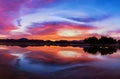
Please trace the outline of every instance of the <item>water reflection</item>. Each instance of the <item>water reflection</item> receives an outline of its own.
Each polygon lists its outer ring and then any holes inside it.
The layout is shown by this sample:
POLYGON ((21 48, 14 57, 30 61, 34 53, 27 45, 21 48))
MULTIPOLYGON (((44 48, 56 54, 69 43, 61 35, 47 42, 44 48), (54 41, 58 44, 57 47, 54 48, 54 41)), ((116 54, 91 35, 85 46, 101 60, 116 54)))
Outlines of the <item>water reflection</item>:
POLYGON ((76 58, 81 57, 81 53, 74 51, 70 51, 64 50, 66 51, 60 51, 58 52, 60 56, 61 55, 63 57, 73 58, 78 57, 76 58))
POLYGON ((85 50, 83 51, 93 54, 95 54, 99 52, 101 55, 104 55, 116 53, 117 49, 118 48, 110 47, 101 47, 103 48, 99 47, 88 47, 83 49, 85 50))
MULTIPOLYGON (((39 78, 46 79, 62 79, 66 78, 73 79, 84 79, 83 77, 87 76, 87 79, 94 79, 94 77, 100 78, 103 77, 108 74, 114 78, 112 79, 118 79, 113 76, 119 76, 120 70, 120 53, 119 49, 111 47, 107 47, 103 48, 99 47, 86 47, 82 48, 78 47, 63 47, 55 46, 57 47, 52 46, 50 47, 46 46, 42 47, 28 47, 24 48, 16 47, 9 47, 3 46, 1 47, 0 48, 0 69, 4 69, 4 65, 8 66, 11 69, 19 72, 24 74, 28 73, 27 78, 22 78, 24 79, 41 79, 39 78), (112 72, 110 71, 115 72, 112 74, 108 72, 112 72), (30 78, 31 76, 30 74, 35 77, 30 78), (37 75, 38 78, 35 78, 36 76, 37 75), (81 75, 79 74, 80 72, 81 74, 81 75), (105 73, 102 73, 103 72, 105 73)), ((24 75, 18 75, 14 78, 11 79, 17 79, 16 77, 22 76, 24 75)), ((2 79, 4 78, 0 76, 0 79, 2 79)), ((10 75, 11 72, 14 72, 12 71, 8 73, 10 75)), ((0 71, 0 73, 4 73, 2 72, 0 71)), ((108 78, 108 75, 107 77, 104 78, 108 78)))

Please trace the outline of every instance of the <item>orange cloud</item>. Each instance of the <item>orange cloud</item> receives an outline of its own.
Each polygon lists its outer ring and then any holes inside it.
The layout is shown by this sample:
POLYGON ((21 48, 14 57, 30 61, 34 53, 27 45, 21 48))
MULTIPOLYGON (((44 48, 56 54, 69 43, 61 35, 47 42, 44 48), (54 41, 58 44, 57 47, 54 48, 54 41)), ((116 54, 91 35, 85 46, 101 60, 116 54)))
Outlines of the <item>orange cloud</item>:
POLYGON ((66 24, 63 23, 59 24, 47 24, 41 27, 42 26, 30 28, 29 32, 32 32, 30 33, 34 35, 26 36, 26 37, 30 39, 36 39, 51 40, 80 40, 90 36, 91 36, 93 35, 87 32, 91 30, 95 30, 98 29, 93 27, 82 25, 70 24, 66 24))

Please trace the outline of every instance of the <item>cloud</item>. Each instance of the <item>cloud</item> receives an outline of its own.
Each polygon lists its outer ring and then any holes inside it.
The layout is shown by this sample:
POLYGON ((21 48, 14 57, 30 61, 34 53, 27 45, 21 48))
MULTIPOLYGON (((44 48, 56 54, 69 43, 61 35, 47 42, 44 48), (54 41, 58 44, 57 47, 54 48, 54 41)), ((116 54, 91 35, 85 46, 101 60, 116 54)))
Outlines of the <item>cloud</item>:
POLYGON ((120 29, 119 25, 120 27, 119 20, 120 16, 116 15, 117 16, 113 16, 109 18, 99 21, 95 22, 91 22, 91 25, 95 25, 94 26, 103 28, 109 31, 117 29, 120 29))
POLYGON ((112 14, 105 11, 105 10, 96 6, 95 7, 91 5, 92 3, 91 1, 90 3, 82 0, 74 0, 76 1, 70 0, 8 0, 0 0, 0 34, 2 35, 6 35, 12 38, 15 34, 16 37, 34 37, 32 36, 39 38, 47 39, 48 35, 51 39, 74 39, 82 38, 86 37, 82 35, 84 35, 88 36, 95 35, 107 35, 108 31, 112 31, 118 29, 120 29, 119 26, 119 17, 117 16, 109 15, 112 14), (41 37, 38 36, 42 35, 41 36, 41 37))
POLYGON ((10 33, 14 35, 25 35, 23 34, 27 35, 31 35, 31 33, 27 32, 27 29, 23 27, 21 28, 20 26, 20 28, 12 30, 11 31, 10 33))
POLYGON ((95 30, 97 30, 97 28, 92 26, 83 25, 66 23, 61 23, 61 22, 59 23, 52 23, 44 24, 41 26, 42 25, 38 26, 29 28, 29 31, 27 31, 33 35, 28 35, 25 37, 32 39, 37 39, 52 40, 63 40, 61 39, 66 40, 72 40, 83 39, 88 36, 90 36, 93 34, 88 31, 95 30))
MULTIPOLYGON (((19 18, 13 21, 15 26, 17 26, 18 27, 16 31, 19 31, 17 32, 21 33, 23 29, 24 34, 26 30, 30 27, 36 27, 34 25, 40 24, 38 25, 42 24, 41 25, 46 23, 55 22, 59 22, 57 23, 61 22, 65 22, 79 24, 86 24, 84 22, 80 22, 65 18, 59 15, 59 11, 58 13, 55 11, 51 13, 51 11, 42 10, 44 11, 40 12, 39 12, 26 15, 19 18), (19 20, 20 19, 22 20, 19 20)), ((63 11, 62 14, 64 14, 63 11)), ((10 31, 13 33, 12 31, 14 30, 10 31)), ((65 12, 66 14, 66 11, 65 12)))
MULTIPOLYGON (((67 23, 77 24, 81 25, 81 24, 85 25, 89 25, 89 22, 99 21, 100 19, 100 21, 105 19, 110 17, 106 15, 97 16, 96 18, 96 16, 92 17, 90 15, 83 12, 77 11, 76 10, 73 12, 72 12, 69 10, 59 10, 56 8, 50 8, 48 9, 46 8, 44 9, 39 10, 34 13, 28 14, 14 20, 14 23, 16 27, 17 25, 18 27, 16 31, 18 31, 20 34, 22 31, 22 29, 24 33, 28 34, 30 34, 26 31, 29 30, 30 27, 35 27, 39 25, 40 26, 44 25, 43 24, 56 22, 57 23, 64 23, 62 22, 67 23), (18 20, 20 19, 22 20, 18 22, 18 20), (20 26, 19 27, 18 24, 19 23, 20 26), (70 18, 71 17, 73 18, 70 18)), ((13 33, 15 32, 10 31, 13 33)))
POLYGON ((68 18, 76 21, 85 22, 89 23, 87 22, 95 22, 102 21, 106 19, 108 19, 112 16, 108 15, 101 15, 103 16, 99 15, 101 16, 88 17, 90 16, 82 18, 76 17, 72 17, 68 18))
POLYGON ((1 35, 0 33, 0 39, 3 38, 7 38, 9 36, 5 35, 1 35))
POLYGON ((83 32, 82 34, 80 30, 78 30, 70 29, 72 30, 68 29, 64 29, 59 31, 58 30, 58 35, 62 37, 75 37, 80 35, 83 34, 83 32))
POLYGON ((120 39, 120 30, 113 30, 115 31, 110 31, 106 32, 106 36, 108 36, 112 37, 116 39, 120 39))

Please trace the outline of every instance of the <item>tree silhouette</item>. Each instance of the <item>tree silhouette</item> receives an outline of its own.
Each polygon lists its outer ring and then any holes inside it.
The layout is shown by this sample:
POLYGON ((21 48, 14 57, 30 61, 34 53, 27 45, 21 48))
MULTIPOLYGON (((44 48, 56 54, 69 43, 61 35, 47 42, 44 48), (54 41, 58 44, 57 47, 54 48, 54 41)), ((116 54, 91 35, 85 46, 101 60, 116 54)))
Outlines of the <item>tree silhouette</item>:
POLYGON ((84 42, 90 44, 98 44, 99 42, 99 40, 95 37, 91 37, 84 39, 84 42))
POLYGON ((117 41, 111 37, 102 36, 99 40, 100 44, 113 44, 117 43, 117 41))
POLYGON ((120 44, 120 40, 119 40, 116 42, 120 44))
MULTIPOLYGON (((118 42, 113 38, 111 37, 101 36, 101 38, 99 39, 95 37, 91 37, 84 39, 84 43, 93 44, 114 44, 118 42)), ((120 42, 119 41, 119 43, 120 43, 120 42)))

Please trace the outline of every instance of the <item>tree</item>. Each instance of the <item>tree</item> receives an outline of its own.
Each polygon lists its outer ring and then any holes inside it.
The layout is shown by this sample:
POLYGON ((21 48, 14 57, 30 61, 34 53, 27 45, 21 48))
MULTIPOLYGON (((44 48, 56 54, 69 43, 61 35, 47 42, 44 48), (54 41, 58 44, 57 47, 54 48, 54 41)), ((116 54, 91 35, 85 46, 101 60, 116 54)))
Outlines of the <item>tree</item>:
POLYGON ((99 39, 99 42, 102 44, 113 44, 117 43, 117 41, 111 37, 107 38, 109 37, 103 36, 99 39))
POLYGON ((116 42, 120 44, 120 40, 119 40, 116 42))
POLYGON ((98 44, 99 42, 99 40, 95 37, 88 37, 90 38, 86 38, 84 41, 85 43, 92 44, 98 44))

